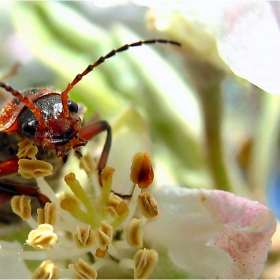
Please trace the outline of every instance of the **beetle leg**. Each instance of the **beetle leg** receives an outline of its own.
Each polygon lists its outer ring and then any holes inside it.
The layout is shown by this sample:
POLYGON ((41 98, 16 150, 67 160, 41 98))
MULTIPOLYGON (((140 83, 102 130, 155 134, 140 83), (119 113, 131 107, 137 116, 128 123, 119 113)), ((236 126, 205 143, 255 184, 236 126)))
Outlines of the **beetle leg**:
POLYGON ((47 202, 51 202, 47 197, 39 192, 39 188, 30 187, 17 184, 13 183, 0 181, 0 194, 3 193, 8 195, 6 196, 23 195, 34 197, 38 200, 41 206, 44 206, 47 202))
POLYGON ((18 167, 19 169, 18 163, 19 159, 18 157, 14 157, 14 158, 9 159, 5 161, 1 161, 0 164, 0 177, 13 174, 18 172, 18 167))
MULTIPOLYGON (((10 198, 15 195, 25 195, 35 197, 37 198, 41 206, 44 206, 47 202, 51 201, 44 195, 39 192, 38 188, 31 187, 17 184, 16 183, 6 182, 0 181, 0 195, 5 201, 5 197, 10 198)), ((0 177, 1 177, 14 174, 18 172, 18 162, 20 160, 16 157, 0 162, 0 177)), ((1 202, 1 197, 0 200, 1 202)))
POLYGON ((111 146, 112 138, 112 133, 111 128, 108 122, 106 121, 99 121, 92 124, 88 125, 85 126, 80 129, 79 135, 82 139, 89 140, 94 137, 98 134, 104 131, 107 131, 107 135, 103 149, 98 163, 97 170, 98 168, 99 181, 102 186, 101 173, 101 171, 105 168, 108 158, 111 146))

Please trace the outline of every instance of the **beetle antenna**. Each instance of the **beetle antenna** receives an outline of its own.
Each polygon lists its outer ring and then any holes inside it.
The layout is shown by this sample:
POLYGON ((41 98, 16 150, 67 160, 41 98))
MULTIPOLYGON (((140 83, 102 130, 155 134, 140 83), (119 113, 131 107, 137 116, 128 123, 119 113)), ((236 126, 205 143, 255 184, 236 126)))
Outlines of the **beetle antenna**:
POLYGON ((0 82, 0 87, 5 89, 6 91, 10 93, 15 97, 25 104, 37 118, 40 124, 40 125, 45 126, 45 122, 44 121, 43 116, 39 108, 34 105, 33 101, 24 96, 18 91, 10 86, 2 82, 0 82))
POLYGON ((105 56, 101 56, 95 63, 89 65, 82 73, 77 75, 72 82, 68 84, 67 88, 63 91, 61 95, 64 114, 66 118, 67 117, 69 116, 68 101, 68 94, 69 92, 81 79, 95 68, 104 62, 111 57, 120 52, 128 50, 131 47, 135 47, 140 46, 144 44, 156 44, 154 43, 170 44, 178 46, 181 46, 181 44, 175 41, 168 40, 162 39, 152 39, 148 40, 143 40, 136 42, 128 44, 126 44, 119 48, 113 50, 106 55, 105 56))

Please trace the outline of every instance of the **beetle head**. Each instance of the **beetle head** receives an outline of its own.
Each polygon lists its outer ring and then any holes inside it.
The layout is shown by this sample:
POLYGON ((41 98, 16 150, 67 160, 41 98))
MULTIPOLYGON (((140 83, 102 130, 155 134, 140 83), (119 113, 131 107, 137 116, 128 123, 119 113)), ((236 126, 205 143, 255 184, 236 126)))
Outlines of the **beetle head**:
POLYGON ((61 97, 58 93, 50 93, 37 99, 33 102, 35 107, 38 108, 43 120, 42 122, 35 112, 35 115, 30 108, 26 107, 19 116, 18 125, 20 132, 26 137, 33 140, 35 145, 47 148, 54 148, 58 157, 64 157, 72 148, 79 154, 79 147, 86 145, 87 141, 79 138, 78 134, 81 127, 81 122, 79 106, 75 101, 67 100, 67 106, 68 112, 66 116, 64 110, 61 97))

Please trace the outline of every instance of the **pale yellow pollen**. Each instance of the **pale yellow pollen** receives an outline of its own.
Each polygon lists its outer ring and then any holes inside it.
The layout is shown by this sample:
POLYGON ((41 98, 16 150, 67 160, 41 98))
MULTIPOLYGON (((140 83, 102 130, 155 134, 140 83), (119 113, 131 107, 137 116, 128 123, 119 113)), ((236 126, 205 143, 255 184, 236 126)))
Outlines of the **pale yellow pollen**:
POLYGON ((134 218, 127 224, 127 225, 125 229, 126 239, 129 245, 133 247, 140 248, 143 246, 143 223, 141 220, 134 218))
POLYGON ((97 277, 97 271, 85 262, 84 260, 80 259, 79 260, 76 264, 69 264, 68 267, 74 272, 77 279, 96 279, 97 277))
POLYGON ((152 166, 151 158, 149 153, 138 153, 133 157, 133 162, 131 168, 130 178, 131 180, 134 184, 138 184, 139 188, 144 189, 148 187, 153 181, 154 177, 154 174, 152 166))
POLYGON ((76 228, 77 233, 73 234, 73 239, 75 242, 78 248, 89 247, 93 245, 95 240, 94 239, 95 233, 88 224, 87 228, 83 228, 79 226, 77 226, 77 230, 76 228))
POLYGON ((80 160, 79 167, 85 171, 88 177, 92 175, 96 170, 96 164, 92 156, 88 152, 87 154, 83 156, 80 160))
POLYGON ((147 218, 150 219, 156 217, 158 214, 157 203, 155 199, 150 195, 146 193, 142 193, 138 196, 137 205, 138 203, 138 208, 143 215, 147 218))
POLYGON ((30 218, 31 216, 31 207, 30 198, 28 198, 24 195, 20 195, 22 196, 13 196, 11 200, 11 204, 13 212, 19 216, 24 220, 26 220, 30 218))
POLYGON ((104 220, 102 220, 99 228, 96 232, 96 242, 98 246, 101 250, 105 250, 108 245, 112 242, 113 234, 113 228, 109 223, 108 221, 104 220))
POLYGON ((57 267, 49 260, 45 260, 47 261, 43 261, 40 266, 36 269, 34 273, 31 277, 31 279, 58 279, 59 277, 60 272, 58 267, 57 267))
POLYGON ((117 215, 119 216, 125 213, 128 209, 128 207, 126 203, 118 196, 112 193, 110 193, 109 198, 107 203, 108 209, 109 212, 113 215, 117 215))
POLYGON ((133 259, 134 263, 134 278, 137 279, 146 279, 152 271, 154 268, 158 260, 158 255, 156 251, 152 249, 151 250, 147 249, 141 249, 135 254, 133 259))
POLYGON ((48 176, 52 174, 53 169, 52 165, 44 161, 39 160, 21 159, 20 159, 18 163, 19 165, 18 173, 23 177, 27 179, 34 178, 43 177, 48 176))
POLYGON ((37 154, 38 150, 36 146, 34 144, 32 140, 26 138, 22 141, 18 143, 19 148, 18 150, 17 157, 20 158, 31 158, 37 154))
POLYGON ((57 218, 57 214, 56 205, 53 203, 51 203, 47 202, 44 207, 42 210, 42 208, 38 208, 37 210, 38 218, 38 223, 41 224, 49 224, 53 226, 55 225, 57 218))
POLYGON ((49 224, 40 224, 37 229, 30 231, 30 232, 26 241, 28 245, 39 248, 44 249, 51 249, 53 244, 58 242, 58 238, 56 234, 53 231, 53 226, 49 224))

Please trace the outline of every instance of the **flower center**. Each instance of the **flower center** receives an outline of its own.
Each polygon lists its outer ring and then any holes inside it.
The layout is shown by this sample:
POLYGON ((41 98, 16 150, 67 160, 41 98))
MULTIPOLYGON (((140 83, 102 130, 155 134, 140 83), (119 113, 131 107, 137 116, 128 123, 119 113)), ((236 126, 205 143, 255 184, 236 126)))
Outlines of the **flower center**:
MULTIPOLYGON (((74 173, 67 174, 64 179, 70 191, 55 195, 51 188, 42 178, 38 178, 38 184, 43 194, 47 195, 53 203, 47 203, 43 209, 38 209, 38 222, 29 214, 25 212, 31 212, 30 203, 26 196, 15 200, 13 208, 17 209, 16 213, 23 216, 33 229, 28 235, 27 244, 37 249, 32 256, 34 260, 42 259, 44 260, 34 273, 33 277, 41 276, 46 278, 53 275, 65 278, 73 277, 80 278, 97 278, 100 272, 102 277, 111 278, 114 270, 116 279, 120 275, 132 275, 136 278, 147 278, 157 263, 158 257, 156 250, 143 248, 143 229, 148 219, 153 219, 158 215, 157 204, 152 196, 142 191, 143 188, 147 188, 152 182, 153 174, 150 156, 146 153, 140 153, 135 156, 131 168, 131 179, 134 184, 134 190, 130 197, 112 193, 111 188, 114 171, 111 167, 104 168, 101 174, 102 186, 93 186, 94 190, 93 194, 88 195, 77 179, 74 173), (66 262, 70 265, 63 266, 66 262), (108 270, 111 274, 107 274, 108 270)), ((87 173, 90 178, 95 171, 91 169, 96 166, 90 156, 85 156, 82 160, 80 165, 87 173)), ((32 167, 37 164, 25 164, 24 174, 36 174, 40 171, 33 172, 32 167)), ((24 251, 20 253, 22 259, 30 259, 29 253, 24 251)), ((25 161, 37 161, 33 158, 25 161)), ((24 155, 24 150, 19 152, 24 155)))

